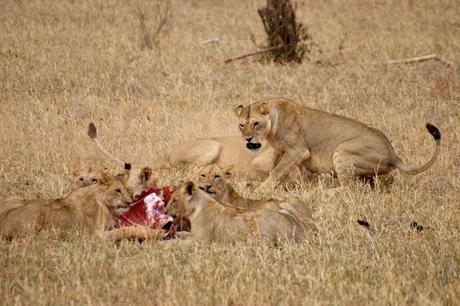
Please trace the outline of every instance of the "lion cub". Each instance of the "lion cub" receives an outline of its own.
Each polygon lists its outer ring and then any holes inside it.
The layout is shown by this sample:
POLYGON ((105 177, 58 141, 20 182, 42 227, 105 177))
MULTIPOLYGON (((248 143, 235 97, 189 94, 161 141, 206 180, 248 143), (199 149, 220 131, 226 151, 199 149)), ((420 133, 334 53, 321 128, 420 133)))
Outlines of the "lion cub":
POLYGON ((258 200, 246 198, 237 193, 233 187, 227 180, 233 176, 233 166, 228 166, 223 169, 216 164, 212 164, 203 168, 200 173, 198 181, 199 190, 200 189, 207 193, 218 202, 223 203, 227 203, 235 208, 248 209, 257 208, 267 200, 258 200))
POLYGON ((125 177, 114 178, 110 177, 102 172, 97 183, 89 186, 82 187, 72 192, 63 198, 53 199, 25 199, 13 198, 0 201, 0 236, 11 238, 35 230, 39 231, 45 229, 55 229, 63 233, 70 232, 80 229, 92 233, 113 227, 114 221, 128 206, 132 199, 128 191, 125 186, 125 177))
MULTIPOLYGON (((133 198, 140 194, 151 187, 156 186, 157 182, 157 177, 154 173, 151 167, 145 167, 132 169, 130 164, 125 163, 125 171, 122 173, 115 176, 116 177, 121 178, 125 181, 125 185, 128 190, 133 198)), ((90 167, 86 169, 83 168, 73 173, 75 174, 74 182, 74 187, 77 188, 88 186, 97 183, 98 177, 98 171, 90 167)), ((107 173, 107 167, 103 171, 99 171, 99 173, 102 172, 107 173)))
POLYGON ((72 173, 73 177, 74 186, 75 190, 77 188, 88 186, 97 183, 97 178, 100 172, 103 171, 107 171, 108 168, 101 169, 97 169, 96 167, 91 166, 86 168, 82 167, 72 173))
POLYGON ((271 200, 254 209, 238 211, 221 204, 211 197, 192 182, 185 182, 174 191, 167 209, 169 214, 174 215, 178 218, 185 217, 191 221, 191 233, 192 239, 203 242, 226 241, 240 240, 245 241, 258 238, 272 242, 276 242, 282 239, 286 239, 298 242, 303 241, 308 238, 308 233, 316 230, 310 211, 306 204, 299 201, 288 202, 271 200))

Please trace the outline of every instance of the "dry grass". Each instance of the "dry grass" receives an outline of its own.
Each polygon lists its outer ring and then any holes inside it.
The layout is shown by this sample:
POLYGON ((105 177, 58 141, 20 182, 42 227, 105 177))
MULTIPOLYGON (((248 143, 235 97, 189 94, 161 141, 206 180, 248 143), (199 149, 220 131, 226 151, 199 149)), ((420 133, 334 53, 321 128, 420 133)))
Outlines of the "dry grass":
MULTIPOLYGON (((0 196, 21 195, 26 197, 62 195, 70 190, 69 173, 76 167, 97 163, 113 166, 101 156, 84 133, 85 125, 94 120, 99 128, 101 141, 121 159, 143 166, 152 163, 182 140, 194 137, 238 134, 236 123, 229 109, 234 105, 268 96, 285 96, 303 104, 355 118, 379 128, 388 135, 400 155, 412 164, 426 160, 433 148, 432 140, 424 129, 425 122, 435 123, 443 132, 443 146, 440 158, 430 170, 413 178, 397 174, 390 193, 377 193, 359 185, 337 194, 321 188, 272 192, 270 196, 280 197, 296 194, 313 202, 321 240, 303 245, 284 245, 280 247, 233 245, 198 246, 192 243, 178 242, 139 245, 127 243, 117 247, 95 238, 77 236, 65 241, 55 240, 45 234, 0 244, 0 301, 6 304, 229 304, 233 305, 278 304, 456 304, 460 299, 459 187, 460 126, 459 85, 460 20, 458 1, 298 1, 298 19, 307 25, 323 52, 318 58, 322 63, 285 66, 242 61, 224 65, 225 58, 254 50, 250 39, 252 32, 260 42, 265 35, 256 11, 265 1, 180 1, 172 1, 168 28, 157 37, 162 40, 158 48, 141 50, 137 7, 154 17, 159 3, 147 1, 3 1, 0 17, 0 196), (376 61, 416 56, 437 53, 455 64, 451 70, 433 62, 402 66, 374 65, 376 61), (435 229, 431 232, 417 233, 408 227, 412 220, 435 229), (372 236, 355 222, 357 218, 366 218, 376 229, 372 236), (198 42, 215 37, 221 38, 221 45, 203 45, 198 42)), ((161 176, 165 182, 184 174, 164 172, 161 176)), ((245 193, 242 182, 234 182, 245 193)))

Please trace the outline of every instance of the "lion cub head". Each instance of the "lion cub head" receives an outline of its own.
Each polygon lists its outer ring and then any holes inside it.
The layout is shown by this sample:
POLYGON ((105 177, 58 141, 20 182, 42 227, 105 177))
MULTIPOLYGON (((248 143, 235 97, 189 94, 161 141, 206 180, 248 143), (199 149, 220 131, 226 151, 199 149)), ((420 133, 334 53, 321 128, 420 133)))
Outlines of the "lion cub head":
POLYGON ((261 101, 246 106, 240 105, 235 108, 234 112, 238 118, 239 122, 239 128, 242 135, 247 141, 246 147, 251 150, 255 150, 260 149, 262 145, 262 141, 266 138, 272 127, 269 115, 270 113, 270 103, 267 101, 261 101))
POLYGON ((182 217, 187 217, 191 216, 194 212, 198 210, 201 202, 196 196, 200 191, 195 184, 191 181, 183 183, 178 187, 174 189, 176 190, 172 194, 171 198, 167 207, 167 213, 173 216, 182 217))
MULTIPOLYGON (((74 182, 74 188, 78 188, 91 185, 97 183, 97 178, 99 171, 99 170, 93 167, 91 167, 85 168, 83 167, 73 172, 74 182)), ((103 169, 106 170, 107 168, 103 169)))
POLYGON ((157 178, 154 174, 152 168, 148 167, 139 168, 135 169, 131 169, 131 164, 125 164, 126 174, 120 174, 122 175, 126 175, 126 185, 132 196, 135 197, 140 194, 144 191, 157 184, 157 178))
POLYGON ((216 200, 225 196, 224 193, 228 192, 227 188, 228 184, 227 180, 232 176, 233 166, 228 166, 223 169, 214 163, 203 168, 200 174, 198 182, 199 189, 203 190, 216 200))
POLYGON ((104 204, 112 215, 118 216, 125 212, 132 201, 131 195, 126 185, 127 173, 113 178, 108 175, 104 172, 100 172, 97 178, 97 185, 100 190, 96 194, 96 196, 100 197, 100 201, 104 204))

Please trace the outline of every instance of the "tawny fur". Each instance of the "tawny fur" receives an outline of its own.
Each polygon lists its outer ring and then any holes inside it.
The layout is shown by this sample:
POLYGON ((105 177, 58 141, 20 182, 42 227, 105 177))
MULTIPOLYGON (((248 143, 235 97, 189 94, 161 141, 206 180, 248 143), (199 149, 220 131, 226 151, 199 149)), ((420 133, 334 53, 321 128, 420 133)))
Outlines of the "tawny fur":
POLYGON ((257 143, 266 140, 280 155, 279 160, 262 187, 279 184, 280 180, 296 167, 302 167, 313 173, 331 173, 337 176, 342 184, 355 177, 372 177, 378 175, 384 175, 396 168, 407 174, 416 174, 426 170, 435 162, 440 150, 440 140, 441 136, 439 130, 431 124, 427 124, 427 128, 436 141, 435 152, 427 162, 421 166, 412 167, 405 164, 396 154, 389 140, 381 131, 349 118, 301 106, 283 98, 277 98, 256 102, 246 106, 240 105, 234 110, 239 119, 239 125, 241 133, 248 143, 257 143))
MULTIPOLYGON (((233 165, 235 174, 239 176, 250 178, 266 178, 276 163, 279 156, 275 154, 275 151, 267 142, 261 143, 261 148, 254 150, 247 149, 245 142, 238 136, 225 136, 221 137, 196 139, 178 144, 176 148, 171 153, 166 156, 164 161, 157 162, 152 168, 156 170, 167 168, 182 168, 188 166, 206 166, 212 164, 216 164, 222 167, 226 165, 233 165)), ((106 150, 102 145, 97 138, 97 130, 94 124, 90 123, 88 130, 88 134, 95 143, 100 151, 120 165, 121 161, 106 150)), ((302 178, 299 169, 294 169, 288 178, 292 181, 296 181, 302 178)))
POLYGON ((103 169, 96 167, 91 166, 89 167, 82 167, 72 173, 73 176, 74 188, 78 188, 91 185, 97 183, 97 179, 98 175, 101 171, 106 171, 107 169, 108 168, 103 169))
POLYGON ((245 198, 238 193, 228 181, 233 175, 233 166, 228 166, 223 169, 216 164, 212 164, 201 169, 198 184, 199 188, 209 194, 213 198, 220 203, 226 203, 234 208, 247 209, 253 209, 261 206, 267 200, 260 200, 245 198))
POLYGON ((285 239, 296 241, 303 241, 308 238, 308 233, 316 230, 308 205, 297 199, 291 202, 270 200, 260 207, 255 209, 238 211, 221 204, 208 195, 192 182, 183 183, 174 193, 168 207, 168 212, 179 217, 187 217, 191 223, 191 231, 192 239, 202 242, 227 241, 241 240, 246 241, 260 239, 275 242, 285 239))
POLYGON ((0 236, 7 237, 13 237, 19 235, 26 234, 32 231, 38 231, 48 229, 54 229, 66 234, 75 230, 82 230, 91 233, 111 228, 115 220, 123 209, 127 208, 128 204, 131 200, 128 190, 125 188, 124 179, 112 179, 103 173, 96 184, 80 188, 72 192, 63 198, 53 199, 26 199, 12 198, 0 201, 0 236))
POLYGON ((101 232, 100 235, 103 238, 115 242, 123 240, 135 240, 140 242, 147 241, 155 241, 162 240, 165 235, 165 231, 160 229, 153 229, 149 227, 143 226, 139 226, 135 225, 137 226, 132 226, 119 228, 108 231, 101 232))

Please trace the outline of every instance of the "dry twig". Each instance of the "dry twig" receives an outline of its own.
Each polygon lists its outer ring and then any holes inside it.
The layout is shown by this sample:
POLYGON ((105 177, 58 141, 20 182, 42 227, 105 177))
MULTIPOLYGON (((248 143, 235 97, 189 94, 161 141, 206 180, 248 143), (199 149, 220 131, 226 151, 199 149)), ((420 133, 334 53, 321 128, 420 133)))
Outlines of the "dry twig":
POLYGON ((274 46, 276 47, 272 47, 261 50, 254 52, 249 53, 236 57, 225 60, 224 63, 228 63, 233 61, 257 55, 262 54, 278 49, 282 48, 284 46, 274 46))
POLYGON ((434 60, 438 61, 442 63, 448 67, 452 67, 452 64, 436 54, 429 54, 431 55, 427 55, 409 58, 397 60, 391 60, 380 62, 374 63, 377 64, 406 64, 417 63, 426 61, 430 60, 434 60))
POLYGON ((202 45, 213 44, 218 44, 220 43, 220 39, 218 38, 215 38, 211 39, 205 40, 199 43, 202 45))
POLYGON ((167 23, 170 16, 170 6, 169 1, 165 1, 166 5, 162 8, 158 5, 158 25, 152 35, 146 25, 146 18, 144 12, 138 7, 135 13, 138 17, 139 21, 139 26, 141 37, 141 51, 147 48, 151 50, 159 45, 160 41, 159 36, 162 30, 167 23))

